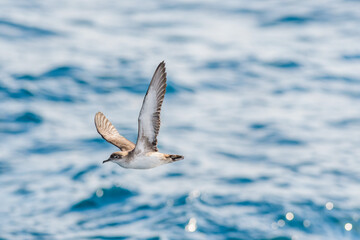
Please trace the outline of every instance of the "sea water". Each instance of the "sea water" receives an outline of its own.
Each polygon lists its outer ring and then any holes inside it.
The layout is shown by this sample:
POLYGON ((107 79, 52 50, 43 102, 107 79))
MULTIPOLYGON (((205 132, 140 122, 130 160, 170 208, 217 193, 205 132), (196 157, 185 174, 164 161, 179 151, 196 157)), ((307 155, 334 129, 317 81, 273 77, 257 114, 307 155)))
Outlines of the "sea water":
POLYGON ((360 2, 340 0, 296 1, 186 1, 102 1, 98 0, 72 1, 1 0, 0 5, 0 189, 0 239, 279 239, 293 240, 310 239, 360 239, 360 2), (100 164, 118 149, 100 138, 92 121, 96 112, 102 111, 125 137, 136 143, 138 113, 153 72, 162 59, 167 63, 168 85, 161 115, 162 123, 158 139, 160 152, 185 155, 184 160, 149 170, 129 170, 110 163, 100 164))

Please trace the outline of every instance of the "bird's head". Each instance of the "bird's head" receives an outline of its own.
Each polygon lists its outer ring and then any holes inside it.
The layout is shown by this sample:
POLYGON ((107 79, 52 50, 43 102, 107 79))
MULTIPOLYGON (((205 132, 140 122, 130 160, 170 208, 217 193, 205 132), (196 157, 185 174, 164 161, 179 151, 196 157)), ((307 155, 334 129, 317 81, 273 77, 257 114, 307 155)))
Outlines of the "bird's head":
POLYGON ((124 157, 129 153, 125 152, 115 152, 110 155, 109 159, 103 161, 103 163, 110 162, 108 161, 119 163, 124 161, 124 157))

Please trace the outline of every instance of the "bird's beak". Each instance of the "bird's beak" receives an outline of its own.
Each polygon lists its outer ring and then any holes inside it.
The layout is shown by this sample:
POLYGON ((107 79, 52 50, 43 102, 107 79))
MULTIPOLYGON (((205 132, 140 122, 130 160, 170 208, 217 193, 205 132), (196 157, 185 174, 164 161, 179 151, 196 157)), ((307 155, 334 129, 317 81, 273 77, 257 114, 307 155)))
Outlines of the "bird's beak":
POLYGON ((111 159, 106 159, 108 160, 104 160, 103 163, 105 163, 111 161, 111 159))

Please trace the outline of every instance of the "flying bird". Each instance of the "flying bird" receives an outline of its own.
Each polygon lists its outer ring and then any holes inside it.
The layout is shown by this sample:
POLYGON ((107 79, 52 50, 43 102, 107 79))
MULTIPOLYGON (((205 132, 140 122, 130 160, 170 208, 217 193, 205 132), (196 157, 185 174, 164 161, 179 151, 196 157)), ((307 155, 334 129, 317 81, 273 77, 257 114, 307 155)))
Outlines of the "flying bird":
POLYGON ((123 137, 106 117, 103 113, 99 112, 95 115, 95 125, 98 132, 106 141, 114 145, 120 149, 120 151, 112 153, 108 159, 103 161, 103 163, 109 162, 113 162, 124 168, 141 169, 147 169, 156 167, 165 164, 174 162, 183 159, 184 157, 180 155, 166 154, 158 152, 157 143, 157 138, 160 127, 160 113, 166 90, 166 73, 165 62, 163 61, 158 66, 153 76, 143 101, 142 107, 138 119, 138 136, 136 144, 123 137))

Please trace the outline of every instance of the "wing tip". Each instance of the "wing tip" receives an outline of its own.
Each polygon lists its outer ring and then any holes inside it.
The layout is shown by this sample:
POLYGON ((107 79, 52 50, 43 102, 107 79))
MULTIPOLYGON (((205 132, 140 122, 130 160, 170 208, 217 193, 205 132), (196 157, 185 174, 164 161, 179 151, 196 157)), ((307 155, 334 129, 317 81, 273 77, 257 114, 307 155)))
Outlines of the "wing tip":
POLYGON ((163 68, 164 70, 164 72, 166 72, 166 68, 165 64, 166 66, 165 60, 164 60, 160 62, 157 69, 163 68))
POLYGON ((96 113, 95 116, 96 117, 104 115, 103 113, 99 111, 99 112, 96 113))
POLYGON ((94 119, 95 123, 99 121, 102 116, 103 116, 105 115, 101 112, 97 112, 95 115, 94 119))

